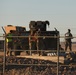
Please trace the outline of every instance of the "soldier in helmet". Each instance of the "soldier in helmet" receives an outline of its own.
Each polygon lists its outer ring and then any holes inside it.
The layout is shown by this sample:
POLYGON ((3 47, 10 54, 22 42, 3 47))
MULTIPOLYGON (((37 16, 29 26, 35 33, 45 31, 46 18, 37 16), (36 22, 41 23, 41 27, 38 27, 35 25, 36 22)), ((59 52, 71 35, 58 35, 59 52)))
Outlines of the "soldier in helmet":
POLYGON ((70 51, 72 51, 72 43, 71 39, 73 39, 73 36, 70 29, 69 28, 67 33, 65 33, 65 52, 69 46, 70 51))

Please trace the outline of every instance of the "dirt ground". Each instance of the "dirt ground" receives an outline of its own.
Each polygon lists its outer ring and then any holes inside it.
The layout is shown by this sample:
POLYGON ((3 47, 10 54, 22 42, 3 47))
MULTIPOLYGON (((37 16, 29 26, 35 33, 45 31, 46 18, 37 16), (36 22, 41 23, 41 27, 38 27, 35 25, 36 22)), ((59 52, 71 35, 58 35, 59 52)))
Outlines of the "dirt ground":
MULTIPOLYGON (((76 51, 76 42, 73 42, 72 45, 72 51, 76 51)), ((64 50, 65 48, 65 42, 61 42, 61 46, 64 50)), ((69 47, 68 50, 66 51, 69 51, 69 47)))

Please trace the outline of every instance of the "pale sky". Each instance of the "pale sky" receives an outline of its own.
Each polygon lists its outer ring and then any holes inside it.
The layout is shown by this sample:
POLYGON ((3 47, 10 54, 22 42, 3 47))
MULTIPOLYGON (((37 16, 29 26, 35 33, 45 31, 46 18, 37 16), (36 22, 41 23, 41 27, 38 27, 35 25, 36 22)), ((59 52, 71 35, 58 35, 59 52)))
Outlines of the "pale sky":
MULTIPOLYGON (((71 29, 73 34, 76 34, 76 0, 0 0, 0 27, 2 26, 11 25, 9 24, 13 25, 26 26, 26 30, 30 29, 28 28, 29 26, 29 22, 32 20, 36 20, 34 21, 40 20, 44 21, 46 20, 50 21, 50 28, 47 29, 49 30, 53 30, 55 26, 60 32, 60 34, 63 34, 68 31, 66 30, 69 28, 71 29)), ((2 32, 1 30, 0 28, 0 32, 2 32)))

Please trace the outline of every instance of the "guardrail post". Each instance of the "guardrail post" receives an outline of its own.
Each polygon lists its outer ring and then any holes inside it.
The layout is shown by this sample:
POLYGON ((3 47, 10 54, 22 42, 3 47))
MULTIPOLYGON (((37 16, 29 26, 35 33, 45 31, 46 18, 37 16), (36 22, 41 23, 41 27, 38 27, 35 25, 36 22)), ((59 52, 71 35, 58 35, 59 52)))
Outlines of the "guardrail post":
POLYGON ((3 75, 5 75, 5 71, 6 61, 6 35, 5 33, 4 40, 5 38, 4 43, 4 54, 3 65, 3 75))
POLYGON ((59 75, 59 41, 60 43, 59 39, 60 39, 58 34, 57 39, 57 75, 59 75))

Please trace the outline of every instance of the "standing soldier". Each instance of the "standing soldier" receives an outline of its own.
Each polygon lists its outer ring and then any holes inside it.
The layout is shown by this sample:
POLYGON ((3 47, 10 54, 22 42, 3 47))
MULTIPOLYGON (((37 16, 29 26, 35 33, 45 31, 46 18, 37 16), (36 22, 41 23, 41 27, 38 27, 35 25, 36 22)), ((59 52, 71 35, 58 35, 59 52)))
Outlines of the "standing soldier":
MULTIPOLYGON (((37 32, 35 31, 31 31, 30 40, 29 40, 31 45, 29 46, 31 46, 30 49, 32 50, 37 50, 37 32)), ((37 51, 33 51, 35 52, 37 51)))
MULTIPOLYGON (((10 33, 7 34, 7 39, 6 40, 8 44, 7 56, 9 52, 9 48, 10 50, 13 49, 13 37, 12 39, 13 34, 13 30, 10 30, 10 33)), ((10 54, 12 53, 11 51, 10 54)))
POLYGON ((70 50, 71 52, 72 50, 72 43, 71 39, 73 39, 73 35, 71 34, 71 30, 69 28, 67 33, 65 33, 65 50, 66 52, 68 46, 70 50))

